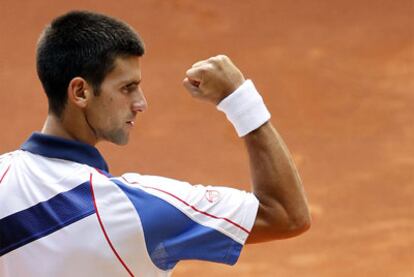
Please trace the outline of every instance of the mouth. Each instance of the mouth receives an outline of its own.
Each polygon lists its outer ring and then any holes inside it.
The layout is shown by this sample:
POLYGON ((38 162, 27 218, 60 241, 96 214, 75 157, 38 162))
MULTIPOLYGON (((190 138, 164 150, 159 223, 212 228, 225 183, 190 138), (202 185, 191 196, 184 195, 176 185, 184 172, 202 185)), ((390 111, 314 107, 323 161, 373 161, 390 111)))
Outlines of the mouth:
POLYGON ((132 121, 126 121, 126 124, 132 127, 135 125, 135 122, 131 120, 132 121))

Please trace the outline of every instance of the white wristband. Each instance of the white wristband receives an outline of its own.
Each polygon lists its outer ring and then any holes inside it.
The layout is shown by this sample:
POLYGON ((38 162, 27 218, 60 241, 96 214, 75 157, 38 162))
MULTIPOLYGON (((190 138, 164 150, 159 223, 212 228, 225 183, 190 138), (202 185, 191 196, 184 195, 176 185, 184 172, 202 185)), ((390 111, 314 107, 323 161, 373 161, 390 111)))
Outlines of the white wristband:
POLYGON ((270 114, 265 105, 262 98, 256 89, 252 81, 247 79, 244 83, 231 94, 225 98, 217 105, 217 109, 225 113, 227 118, 233 125, 239 137, 245 136, 245 135, 258 128, 270 119, 270 114))

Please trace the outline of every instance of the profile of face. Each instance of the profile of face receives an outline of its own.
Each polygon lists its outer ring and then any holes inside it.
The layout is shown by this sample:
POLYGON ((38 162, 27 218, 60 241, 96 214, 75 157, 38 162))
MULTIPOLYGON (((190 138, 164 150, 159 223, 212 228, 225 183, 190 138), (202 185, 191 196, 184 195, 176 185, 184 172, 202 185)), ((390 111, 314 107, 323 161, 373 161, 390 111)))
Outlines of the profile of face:
POLYGON ((85 118, 89 127, 96 138, 96 141, 109 141, 119 145, 124 145, 128 142, 131 129, 134 127, 137 114, 146 110, 147 104, 145 97, 141 88, 141 78, 140 57, 130 56, 128 57, 117 57, 114 63, 114 69, 107 74, 100 86, 100 91, 98 95, 92 95, 85 113, 85 118))

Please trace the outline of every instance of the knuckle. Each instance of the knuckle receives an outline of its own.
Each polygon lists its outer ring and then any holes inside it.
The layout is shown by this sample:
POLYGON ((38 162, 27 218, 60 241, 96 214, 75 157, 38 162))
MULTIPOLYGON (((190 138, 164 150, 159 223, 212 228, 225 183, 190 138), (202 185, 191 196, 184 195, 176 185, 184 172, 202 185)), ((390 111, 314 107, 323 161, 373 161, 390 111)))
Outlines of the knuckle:
POLYGON ((198 74, 203 75, 207 72, 207 68, 204 66, 197 69, 198 74))
POLYGON ((227 58, 228 57, 222 54, 220 54, 209 58, 208 60, 212 62, 218 62, 223 60, 227 58))
POLYGON ((212 63, 208 63, 210 64, 207 64, 201 67, 197 68, 198 75, 199 74, 201 75, 199 76, 204 76, 210 72, 210 71, 214 70, 215 66, 216 65, 212 63))
POLYGON ((221 66, 229 62, 229 58, 225 55, 222 54, 215 56, 208 59, 209 63, 216 67, 221 68, 221 66))
POLYGON ((203 60, 201 61, 195 62, 192 66, 193 68, 196 67, 200 66, 206 62, 203 60))
POLYGON ((216 57, 222 62, 225 62, 229 60, 228 56, 224 55, 225 54, 221 54, 216 57))
POLYGON ((207 61, 212 64, 218 63, 217 62, 217 56, 213 57, 210 57, 207 61))

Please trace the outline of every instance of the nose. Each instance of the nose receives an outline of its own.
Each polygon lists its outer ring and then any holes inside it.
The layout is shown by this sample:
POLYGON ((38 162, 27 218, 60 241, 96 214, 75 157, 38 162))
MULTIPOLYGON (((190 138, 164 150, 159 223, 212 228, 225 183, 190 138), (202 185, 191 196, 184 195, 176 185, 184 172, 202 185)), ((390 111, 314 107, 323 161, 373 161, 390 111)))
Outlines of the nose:
POLYGON ((133 101, 132 103, 131 110, 134 112, 143 112, 147 109, 148 105, 146 99, 142 90, 140 89, 133 101))

